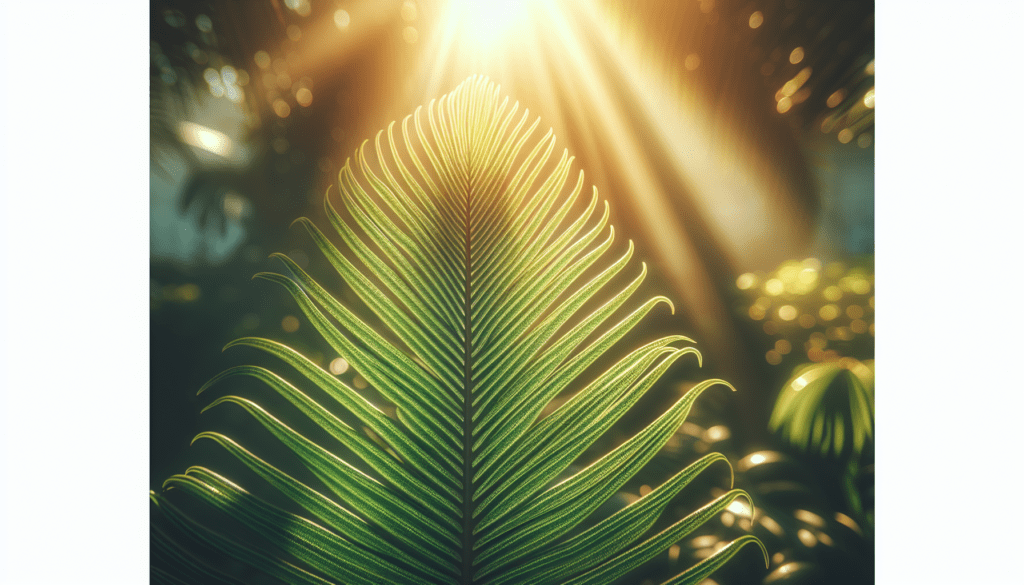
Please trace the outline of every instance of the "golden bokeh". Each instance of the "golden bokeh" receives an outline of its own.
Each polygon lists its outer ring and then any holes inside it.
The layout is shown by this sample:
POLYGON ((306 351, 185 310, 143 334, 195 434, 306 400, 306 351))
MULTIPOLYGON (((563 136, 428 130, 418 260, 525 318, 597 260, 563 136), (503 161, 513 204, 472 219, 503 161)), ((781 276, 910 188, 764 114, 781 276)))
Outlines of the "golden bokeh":
POLYGON ((779 308, 778 313, 780 319, 787 321, 792 321, 798 316, 798 312, 796 308, 792 305, 784 305, 779 308))
POLYGON ((273 104, 273 108, 276 115, 282 118, 286 118, 290 115, 291 109, 287 102, 281 99, 276 99, 273 104))
POLYGON ((824 528, 826 524, 825 520, 819 515, 809 511, 800 509, 794 511, 794 517, 804 523, 820 528, 824 528))
POLYGON ((299 329, 300 325, 300 321, 295 316, 291 315, 287 315, 282 319, 281 326, 284 331, 290 333, 294 333, 299 329))
POLYGON ((790 64, 799 64, 804 58, 805 54, 803 48, 798 46, 791 51, 789 58, 790 64))
POLYGON ((849 128, 845 128, 838 133, 838 139, 840 143, 846 144, 850 142, 853 138, 853 132, 849 128))
POLYGON ((763 14, 759 11, 755 11, 750 15, 748 22, 750 28, 755 29, 759 28, 763 23, 764 19, 763 14))
POLYGON ((702 438, 706 441, 712 443, 728 439, 731 435, 729 428, 724 425, 716 425, 707 429, 704 433, 702 438))
POLYGON ((308 107, 312 102, 312 93, 308 88, 302 87, 295 94, 297 103, 304 107, 308 107))
POLYGON ((800 316, 798 320, 799 325, 805 329, 809 329, 815 326, 816 320, 814 316, 810 314, 805 313, 800 316))
POLYGON ((756 283, 756 276, 752 273, 745 273, 738 276, 736 282, 736 286, 741 290, 747 290, 753 287, 756 283))
POLYGON ((772 365, 778 365, 782 360, 782 356, 776 350, 770 350, 765 354, 765 358, 768 363, 772 365))
POLYGON ((765 283, 765 292, 772 296, 776 296, 780 295, 784 292, 785 288, 784 284, 781 279, 776 278, 772 278, 765 283))
POLYGON ((819 310, 819 316, 822 320, 827 321, 834 319, 839 316, 840 310, 838 306, 834 304, 829 304, 822 306, 819 310))
POLYGON ((350 25, 351 20, 350 14, 346 10, 342 9, 337 9, 334 14, 334 21, 337 28, 342 30, 346 29, 350 25))
POLYGON ((697 69, 701 65, 701 60, 699 56, 695 53, 690 53, 686 58, 684 62, 684 66, 687 70, 692 71, 697 69))
POLYGON ((778 537, 784 536, 784 531, 780 525, 775 520, 768 516, 761 516, 758 521, 772 534, 778 537))
POLYGON ((865 94, 863 99, 863 103, 868 109, 874 108, 875 104, 875 91, 873 86, 865 94))
POLYGON ((834 108, 840 104, 845 98, 846 94, 844 89, 839 89, 834 92, 827 98, 826 105, 830 108, 834 108))
POLYGON ((855 532, 859 535, 862 534, 862 530, 855 520, 848 516, 840 512, 836 512, 835 517, 836 521, 846 526, 855 532))
POLYGON ((864 310, 861 306, 857 305, 851 305, 846 308, 846 314, 849 318, 853 319, 857 319, 861 318, 864 314, 864 310))
POLYGON ((191 122, 180 122, 178 130, 182 140, 190 145, 225 158, 230 158, 234 151, 234 143, 225 133, 191 122))
POLYGON ((839 301, 843 295, 842 291, 839 287, 834 285, 830 285, 824 289, 823 296, 826 300, 834 302, 839 301))
POLYGON ((411 26, 406 26, 403 31, 403 38, 407 44, 414 44, 418 41, 419 35, 417 29, 411 26))
POLYGON ((271 59, 269 55, 266 51, 260 50, 255 53, 254 57, 254 61, 260 69, 268 69, 271 64, 271 59))
POLYGON ((348 370, 349 366, 348 362, 342 357, 338 357, 330 362, 329 368, 330 372, 335 375, 339 375, 344 373, 348 370))
POLYGON ((783 355, 789 354, 792 348, 791 344, 788 340, 780 339, 776 341, 774 346, 776 351, 780 354, 783 355))
POLYGON ((813 548, 817 543, 817 539, 812 532, 806 529, 801 529, 797 531, 797 536, 801 543, 805 546, 809 548, 813 548))

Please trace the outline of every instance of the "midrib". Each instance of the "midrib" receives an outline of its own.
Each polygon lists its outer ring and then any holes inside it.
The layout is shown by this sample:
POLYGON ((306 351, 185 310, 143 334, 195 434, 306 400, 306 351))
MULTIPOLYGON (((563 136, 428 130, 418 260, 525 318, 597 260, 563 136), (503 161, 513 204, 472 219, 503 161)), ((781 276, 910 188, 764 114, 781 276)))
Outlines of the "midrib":
POLYGON ((462 552, 462 571, 461 584, 466 585, 473 583, 472 567, 473 559, 473 507, 472 456, 473 433, 472 364, 471 282, 472 266, 471 247, 472 203, 473 194, 472 179, 467 181, 464 231, 465 237, 464 260, 465 271, 464 300, 464 360, 463 401, 463 494, 462 509, 463 529, 462 552))

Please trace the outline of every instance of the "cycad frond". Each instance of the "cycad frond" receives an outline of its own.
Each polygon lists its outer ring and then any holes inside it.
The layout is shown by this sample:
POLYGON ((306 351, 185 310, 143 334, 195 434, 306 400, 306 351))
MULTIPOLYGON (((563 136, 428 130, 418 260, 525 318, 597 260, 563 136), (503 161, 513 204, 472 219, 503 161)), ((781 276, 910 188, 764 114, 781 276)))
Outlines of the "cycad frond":
MULTIPOLYGON (((571 157, 551 158, 554 135, 532 138, 536 125, 484 78, 473 78, 365 144, 339 174, 342 215, 328 197, 325 211, 347 254, 343 254, 310 220, 299 220, 335 270, 384 325, 374 330, 286 256, 278 255, 290 274, 260 273, 259 277, 283 286, 331 348, 397 409, 390 417, 351 387, 293 349, 268 339, 244 338, 229 344, 255 347, 283 361, 336 402, 317 401, 278 374, 256 366, 233 367, 213 379, 202 390, 230 376, 254 377, 298 407, 322 438, 333 437, 373 472, 363 472, 326 447, 297 432, 251 399, 227 395, 212 403, 240 406, 287 447, 330 491, 322 493, 277 468, 225 435, 203 432, 270 484, 304 516, 266 502, 214 471, 196 466, 166 482, 228 515, 258 534, 251 544, 218 534, 156 493, 152 498, 176 524, 211 547, 288 583, 608 583, 657 555, 746 493, 735 488, 653 536, 646 535, 674 495, 722 455, 708 454, 632 504, 582 531, 581 523, 613 495, 670 439, 704 389, 724 381, 711 379, 696 386, 647 427, 587 467, 566 477, 567 469, 682 356, 699 354, 682 335, 663 338, 634 350, 597 375, 583 375, 654 307, 669 300, 659 296, 640 304, 621 321, 608 324, 645 278, 643 266, 624 288, 605 293, 613 279, 626 273, 633 245, 619 258, 605 259, 613 239, 606 204, 599 209, 596 189, 578 214, 583 175, 569 183, 571 157), (338 413, 347 412, 374 435, 372 440, 343 421, 338 413), (559 394, 572 396, 545 417, 541 413, 559 394), (608 299, 592 310, 602 292, 608 299)), ((761 543, 746 535, 668 582, 697 583, 749 542, 761 543)))

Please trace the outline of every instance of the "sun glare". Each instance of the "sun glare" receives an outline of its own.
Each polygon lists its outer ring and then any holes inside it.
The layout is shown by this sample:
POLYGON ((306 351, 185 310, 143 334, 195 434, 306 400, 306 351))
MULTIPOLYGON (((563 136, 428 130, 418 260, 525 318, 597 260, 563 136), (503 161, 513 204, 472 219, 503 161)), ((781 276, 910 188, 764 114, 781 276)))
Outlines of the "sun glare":
POLYGON ((222 157, 229 158, 233 150, 233 143, 231 139, 223 133, 195 123, 189 122, 182 122, 179 126, 179 131, 182 138, 185 142, 193 146, 222 157))
POLYGON ((495 0, 491 1, 469 0, 451 0, 450 7, 452 15, 461 21, 461 29, 466 38, 480 49, 491 49, 517 25, 526 19, 531 4, 535 3, 539 0, 495 0))

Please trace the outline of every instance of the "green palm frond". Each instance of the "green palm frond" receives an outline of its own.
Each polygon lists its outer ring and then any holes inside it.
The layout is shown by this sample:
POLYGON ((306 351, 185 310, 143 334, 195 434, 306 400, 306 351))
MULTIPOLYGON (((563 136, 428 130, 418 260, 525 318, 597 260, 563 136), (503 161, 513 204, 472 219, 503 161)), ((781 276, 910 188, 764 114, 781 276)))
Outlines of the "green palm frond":
MULTIPOLYGON (((207 408, 241 408, 280 441, 319 481, 301 481, 226 435, 205 431, 196 438, 215 442, 269 484, 286 505, 272 504, 209 468, 193 467, 164 484, 189 496, 180 502, 163 493, 151 497, 171 523, 204 545, 287 583, 609 583, 655 557, 746 493, 734 488, 655 534, 650 530, 674 496, 722 455, 708 454, 630 505, 597 522, 587 519, 645 465, 679 428, 699 394, 722 380, 699 383, 644 429, 578 472, 568 470, 681 357, 699 354, 682 335, 657 339, 614 361, 608 353, 644 316, 669 299, 660 296, 638 304, 618 322, 611 322, 644 280, 645 265, 629 277, 632 244, 619 258, 606 259, 613 240, 606 203, 599 213, 597 192, 579 202, 584 174, 569 184, 571 157, 551 158, 554 136, 532 137, 537 126, 486 79, 476 77, 364 144, 339 174, 341 208, 327 198, 325 207, 338 247, 308 219, 299 220, 326 259, 383 325, 371 327, 286 256, 277 255, 289 274, 263 273, 256 275, 284 287, 325 341, 395 409, 383 409, 291 347, 267 339, 243 338, 228 345, 254 347, 283 362, 330 400, 316 399, 280 375, 258 366, 238 366, 219 374, 200 391, 239 376, 257 379, 302 411, 314 431, 304 436, 251 399, 228 394, 207 408), (229 535, 196 511, 199 503, 246 527, 247 539, 229 535), (548 414, 544 410, 558 396, 561 404, 548 414), (629 282, 622 288, 609 286, 616 277, 629 282)), ((750 542, 765 547, 750 535, 739 538, 667 583, 698 583, 750 542)))
POLYGON ((850 358, 840 360, 806 365, 796 369, 778 397, 769 422, 769 428, 783 436, 790 444, 804 451, 814 451, 824 455, 858 458, 873 435, 874 423, 874 360, 858 361, 850 358))

